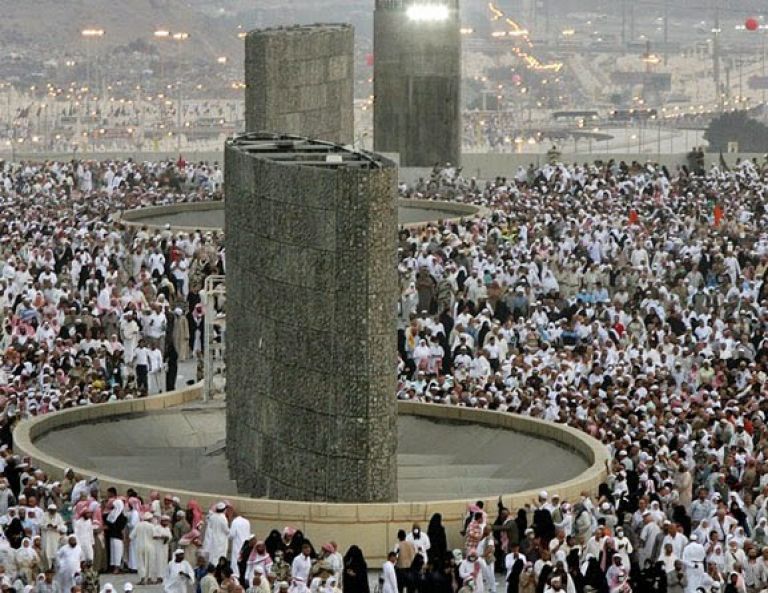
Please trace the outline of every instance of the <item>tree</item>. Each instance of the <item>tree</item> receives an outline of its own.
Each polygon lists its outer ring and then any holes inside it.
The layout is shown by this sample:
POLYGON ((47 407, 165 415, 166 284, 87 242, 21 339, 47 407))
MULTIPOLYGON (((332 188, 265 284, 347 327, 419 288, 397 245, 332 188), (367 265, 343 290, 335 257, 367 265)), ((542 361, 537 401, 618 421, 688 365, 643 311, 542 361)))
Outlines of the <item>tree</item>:
POLYGON ((768 127, 758 121, 747 116, 746 111, 736 111, 723 114, 713 119, 704 134, 704 138, 709 144, 709 152, 727 152, 730 141, 738 143, 739 152, 768 152, 768 127))

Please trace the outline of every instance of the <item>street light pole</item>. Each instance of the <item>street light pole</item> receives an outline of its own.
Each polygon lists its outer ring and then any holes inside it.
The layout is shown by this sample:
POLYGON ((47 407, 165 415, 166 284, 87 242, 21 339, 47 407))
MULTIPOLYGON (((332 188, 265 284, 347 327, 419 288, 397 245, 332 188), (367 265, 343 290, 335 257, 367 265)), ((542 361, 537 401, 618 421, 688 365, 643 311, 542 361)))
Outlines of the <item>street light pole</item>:
POLYGON ((85 39, 86 47, 86 59, 87 81, 87 85, 90 93, 91 83, 91 63, 92 55, 91 40, 103 37, 105 33, 104 29, 98 28, 90 28, 81 30, 81 36, 85 39))
POLYGON ((715 95, 718 107, 718 111, 722 113, 723 107, 723 102, 720 85, 720 37, 721 31, 719 19, 719 5, 717 4, 718 0, 715 0, 715 17, 714 26, 712 30, 713 36, 713 75, 716 93, 715 95))
POLYGON ((182 54, 181 47, 181 42, 188 40, 190 36, 187 32, 174 32, 163 29, 154 31, 154 37, 160 39, 166 39, 178 42, 178 62, 176 66, 177 80, 177 87, 178 99, 176 125, 176 147, 179 154, 181 153, 182 112, 183 98, 181 63, 182 54))
POLYGON ((178 97, 177 120, 177 152, 181 155, 181 141, 182 119, 182 108, 183 102, 182 87, 182 83, 180 78, 178 84, 178 97))

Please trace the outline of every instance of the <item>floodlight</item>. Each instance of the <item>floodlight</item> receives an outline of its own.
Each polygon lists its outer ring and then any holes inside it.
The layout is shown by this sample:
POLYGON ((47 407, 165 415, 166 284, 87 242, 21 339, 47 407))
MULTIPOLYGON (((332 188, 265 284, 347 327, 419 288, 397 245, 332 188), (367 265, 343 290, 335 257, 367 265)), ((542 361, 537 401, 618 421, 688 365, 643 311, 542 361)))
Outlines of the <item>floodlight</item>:
POLYGON ((449 19, 450 15, 448 6, 437 4, 414 4, 409 6, 406 12, 407 16, 410 20, 421 22, 430 22, 445 21, 449 19))

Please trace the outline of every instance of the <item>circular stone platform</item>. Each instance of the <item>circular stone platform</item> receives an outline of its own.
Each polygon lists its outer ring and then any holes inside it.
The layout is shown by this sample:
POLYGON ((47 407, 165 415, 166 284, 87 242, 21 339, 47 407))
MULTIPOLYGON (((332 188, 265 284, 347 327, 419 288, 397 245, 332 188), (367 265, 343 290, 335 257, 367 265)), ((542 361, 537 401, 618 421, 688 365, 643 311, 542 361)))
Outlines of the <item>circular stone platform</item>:
MULTIPOLYGON (((574 478, 590 467, 587 460, 552 441, 508 430, 474 424, 439 421, 417 416, 399 415, 398 420, 398 480, 399 500, 407 502, 426 501, 434 499, 475 499, 539 488, 574 478)), ((43 452, 95 473, 108 474, 127 481, 150 483, 170 489, 201 491, 224 495, 238 495, 236 484, 230 480, 223 448, 225 433, 225 413, 222 405, 213 408, 190 405, 150 414, 136 414, 98 422, 58 429, 41 436, 34 444, 43 452)))
MULTIPOLYGON (((214 230, 223 229, 225 220, 224 202, 193 202, 131 210, 123 213, 122 220, 131 225, 159 228, 168 225, 177 229, 195 229, 214 230)), ((459 203, 439 201, 398 199, 398 223, 405 226, 418 225, 440 220, 453 220, 476 215, 481 211, 479 207, 459 203)))

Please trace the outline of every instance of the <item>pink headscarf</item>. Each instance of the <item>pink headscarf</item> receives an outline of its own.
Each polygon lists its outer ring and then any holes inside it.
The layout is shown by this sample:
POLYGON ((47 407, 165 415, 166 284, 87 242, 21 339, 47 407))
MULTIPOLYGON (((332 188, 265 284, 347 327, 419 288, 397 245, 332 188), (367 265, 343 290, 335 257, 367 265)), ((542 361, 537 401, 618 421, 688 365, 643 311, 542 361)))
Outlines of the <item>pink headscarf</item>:
POLYGON ((261 540, 256 542, 249 555, 248 562, 252 563, 256 563, 262 565, 266 571, 272 564, 272 560, 265 548, 262 554, 257 551, 258 546, 265 547, 265 542, 261 540))
POLYGON ((193 499, 188 501, 187 505, 187 509, 192 511, 192 520, 191 524, 194 526, 198 525, 203 519, 203 513, 202 509, 199 504, 196 500, 193 499))
POLYGON ((179 544, 183 546, 189 545, 191 543, 195 540, 201 538, 201 533, 197 528, 193 528, 179 539, 179 544))
POLYGON ((92 523, 100 525, 98 526, 103 526, 103 518, 101 506, 96 500, 92 500, 90 503, 88 508, 92 515, 92 523))
POLYGON ((130 497, 128 500, 128 505, 131 510, 135 510, 141 513, 142 511, 142 504, 139 498, 135 497, 130 497))
POLYGON ((84 512, 88 511, 92 499, 87 499, 85 500, 78 500, 74 508, 74 515, 76 519, 80 518, 84 512))

